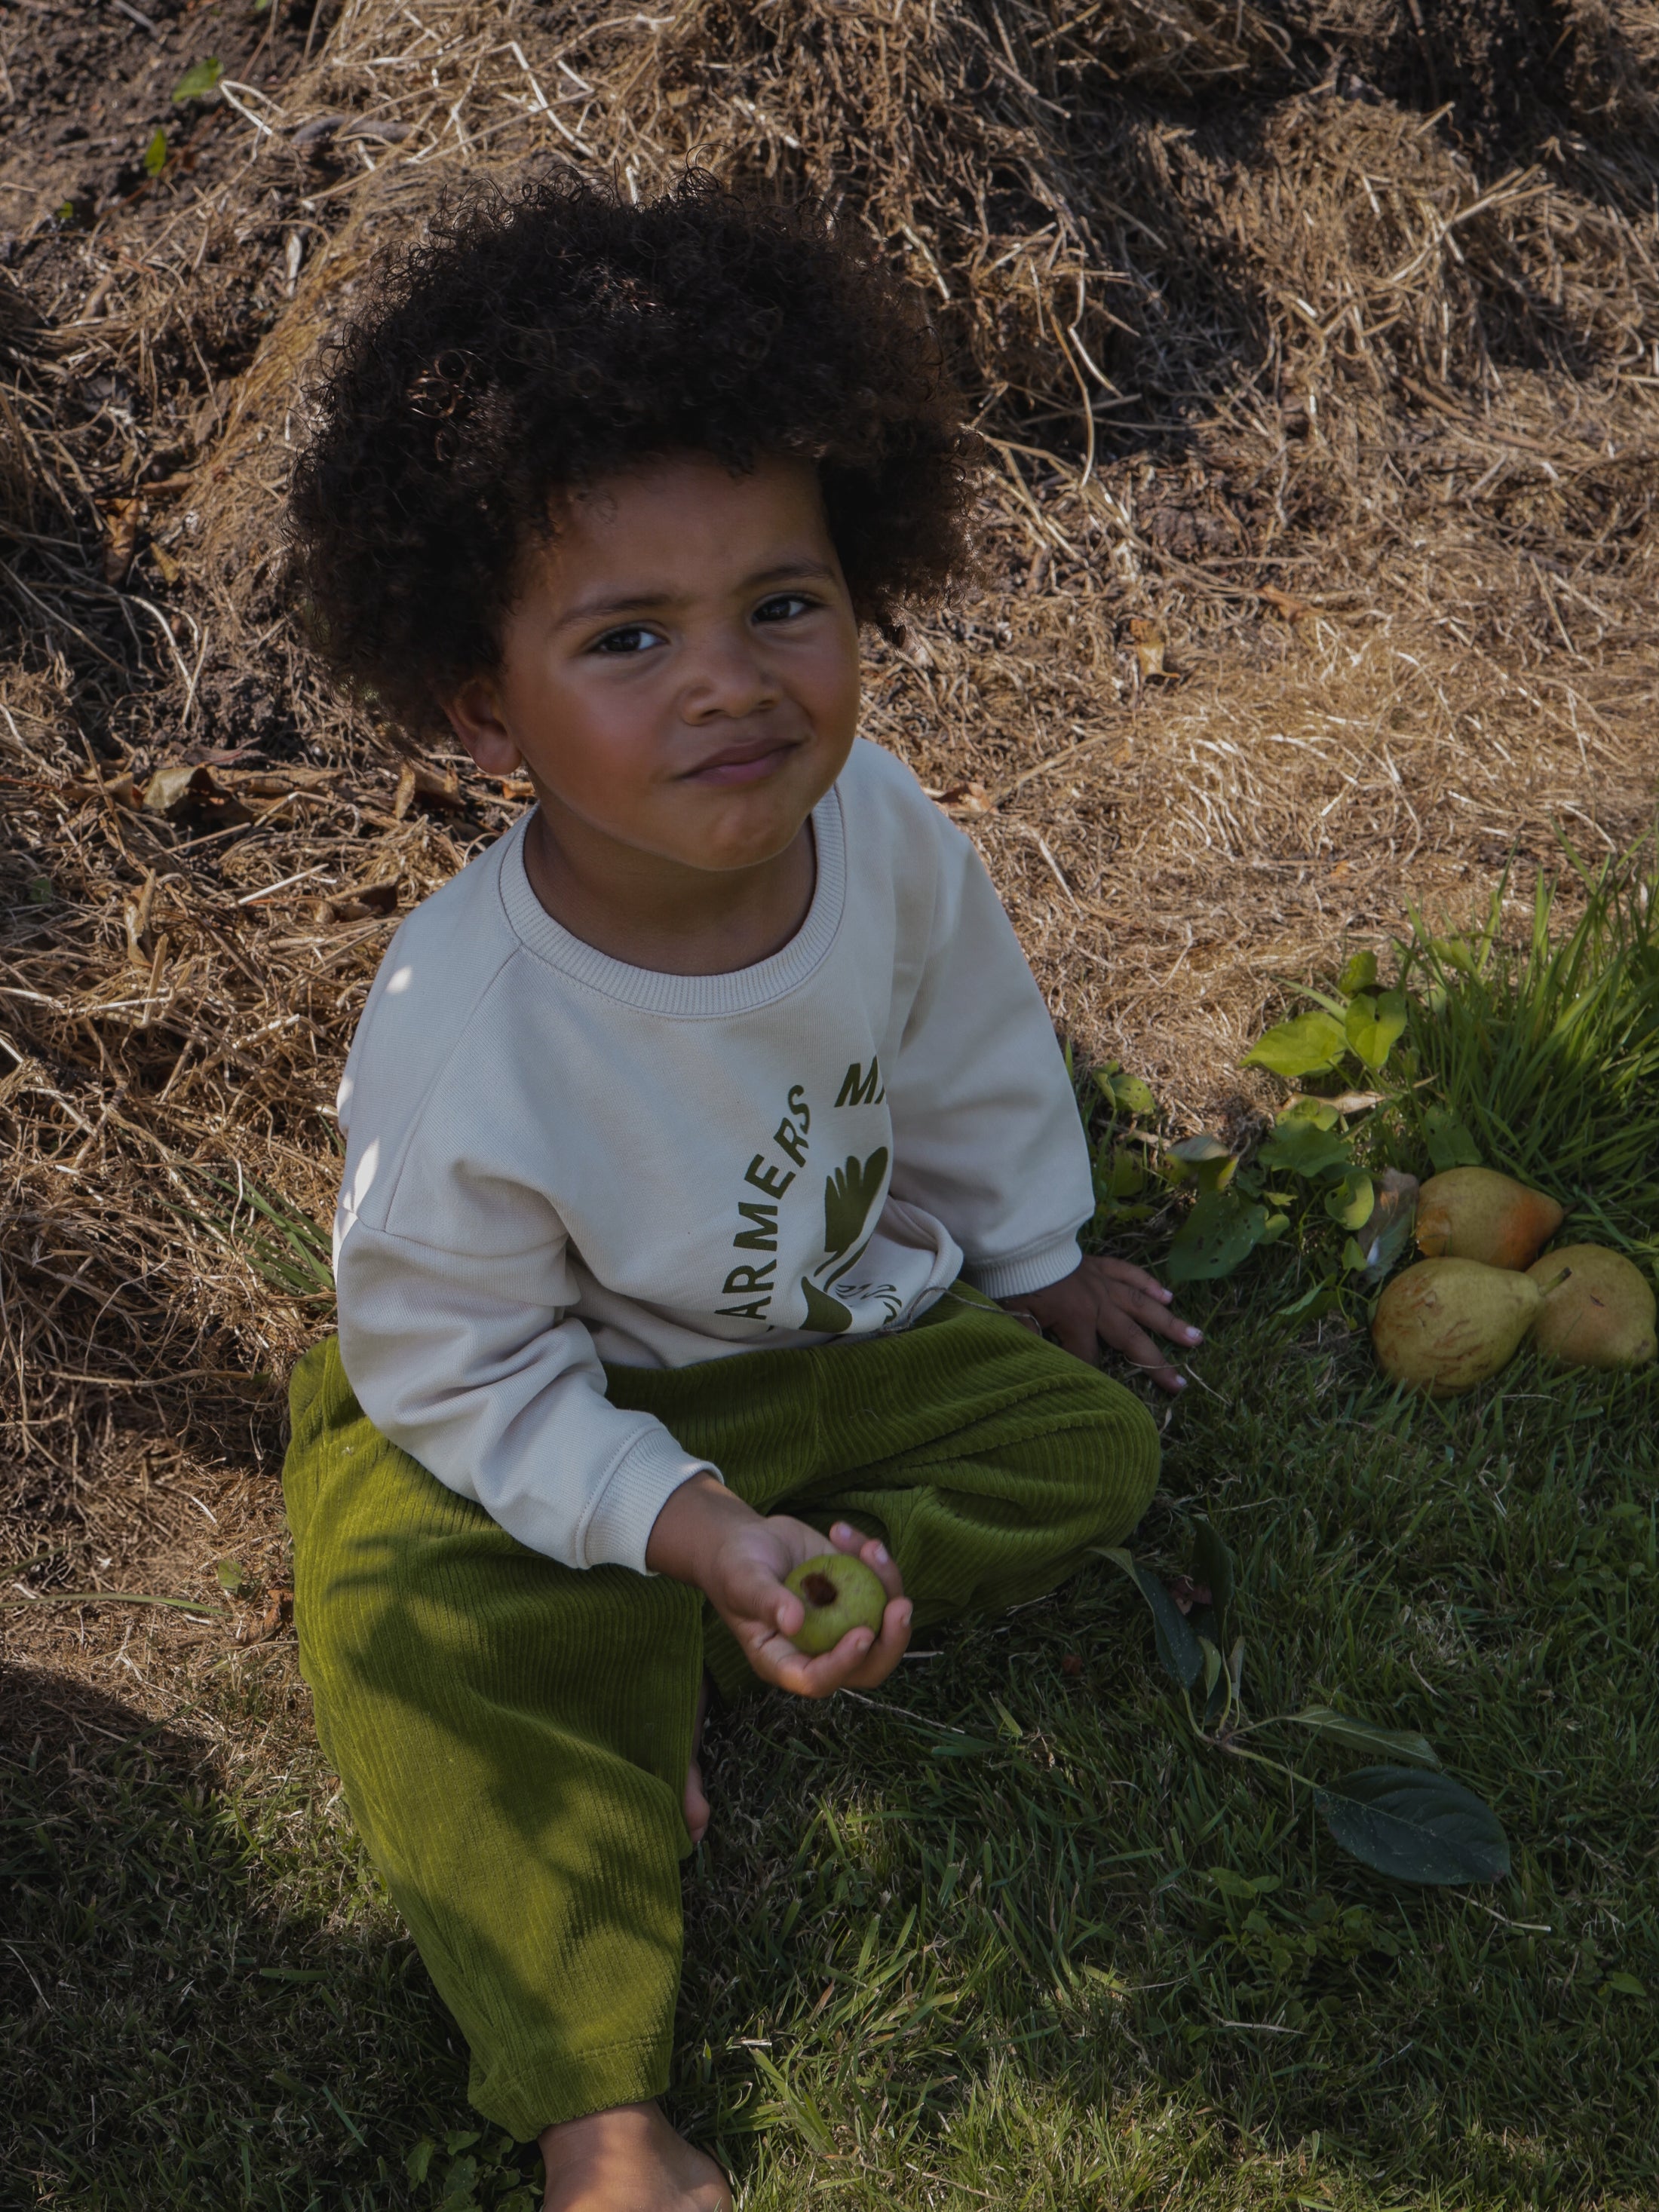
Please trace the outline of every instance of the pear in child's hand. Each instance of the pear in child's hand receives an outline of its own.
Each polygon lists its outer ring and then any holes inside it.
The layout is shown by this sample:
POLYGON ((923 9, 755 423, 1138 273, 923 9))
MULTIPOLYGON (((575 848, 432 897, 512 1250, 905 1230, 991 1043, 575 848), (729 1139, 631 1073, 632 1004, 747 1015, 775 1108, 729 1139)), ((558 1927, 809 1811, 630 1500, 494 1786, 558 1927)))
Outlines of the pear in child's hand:
POLYGON ((1508 1362, 1540 1311, 1546 1286, 1532 1276, 1454 1257, 1421 1261, 1393 1279, 1379 1299, 1372 1323, 1372 1337, 1379 1362, 1388 1376, 1438 1397, 1459 1395, 1492 1376, 1508 1362))
POLYGON ((1632 1261, 1615 1251, 1589 1243, 1553 1250, 1528 1271, 1541 1288, 1565 1268, 1570 1278, 1547 1298, 1536 1325, 1534 1341, 1540 1353, 1570 1364, 1601 1369, 1631 1369, 1653 1360, 1659 1347, 1656 1334, 1656 1298, 1653 1286, 1632 1261))
POLYGON ((812 1657, 830 1651, 850 1629, 864 1626, 879 1635, 888 1596, 879 1577, 860 1559, 849 1553, 829 1552, 806 1562, 787 1576, 784 1586, 800 1599, 805 1609, 805 1620, 792 1639, 798 1650, 812 1657))
POLYGON ((1416 1242, 1425 1255, 1478 1261, 1496 1268, 1525 1270, 1564 1219, 1564 1210, 1556 1200, 1491 1169, 1462 1166, 1429 1178, 1421 1187, 1416 1220, 1416 1242))

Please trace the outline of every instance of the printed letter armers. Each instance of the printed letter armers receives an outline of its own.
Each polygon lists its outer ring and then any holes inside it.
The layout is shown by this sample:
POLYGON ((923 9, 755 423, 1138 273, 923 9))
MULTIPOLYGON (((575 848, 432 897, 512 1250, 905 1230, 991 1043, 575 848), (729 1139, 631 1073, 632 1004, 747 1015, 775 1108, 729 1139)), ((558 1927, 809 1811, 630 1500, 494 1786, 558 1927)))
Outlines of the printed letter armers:
POLYGON ((757 1225, 735 1235, 732 1242, 735 1248, 775 1252, 777 1248, 778 1209, 777 1206, 739 1201, 738 1210, 741 1217, 757 1225))
POLYGON ((796 1178, 793 1171, 780 1174, 775 1167, 764 1162, 762 1155, 757 1154, 750 1162, 744 1178, 745 1182, 775 1199, 780 1199, 796 1178))
POLYGON ((787 1118, 782 1121, 775 1134, 774 1141, 793 1162, 797 1167, 804 1166, 805 1158, 805 1132, 797 1129, 787 1118))

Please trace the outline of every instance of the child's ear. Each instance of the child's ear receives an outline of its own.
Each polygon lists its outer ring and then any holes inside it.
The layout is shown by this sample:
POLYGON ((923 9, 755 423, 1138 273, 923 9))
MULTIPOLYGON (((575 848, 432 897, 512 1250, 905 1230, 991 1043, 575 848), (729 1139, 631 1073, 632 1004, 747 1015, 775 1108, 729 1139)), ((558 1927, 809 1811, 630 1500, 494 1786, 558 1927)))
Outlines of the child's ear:
POLYGON ((441 704, 453 732, 480 769, 493 776, 509 776, 520 767, 522 757, 502 718, 494 686, 486 678, 473 678, 441 704))

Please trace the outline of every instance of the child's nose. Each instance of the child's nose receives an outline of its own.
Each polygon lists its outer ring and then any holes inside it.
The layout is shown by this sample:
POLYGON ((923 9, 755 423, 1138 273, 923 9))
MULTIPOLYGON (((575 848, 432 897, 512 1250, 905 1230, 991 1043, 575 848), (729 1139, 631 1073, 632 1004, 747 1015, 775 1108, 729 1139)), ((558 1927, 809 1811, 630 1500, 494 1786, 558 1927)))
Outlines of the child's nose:
POLYGON ((777 702, 781 688, 747 630, 714 633, 696 641, 686 673, 688 678, 683 696, 683 712, 689 721, 746 716, 777 702))

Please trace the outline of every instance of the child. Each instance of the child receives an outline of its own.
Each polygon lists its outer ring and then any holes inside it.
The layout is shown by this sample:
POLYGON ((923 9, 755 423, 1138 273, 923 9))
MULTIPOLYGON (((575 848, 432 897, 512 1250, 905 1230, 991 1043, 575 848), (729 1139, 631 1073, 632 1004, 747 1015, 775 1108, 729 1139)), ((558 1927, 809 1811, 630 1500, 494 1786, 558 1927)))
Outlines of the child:
POLYGON ((549 2208, 674 2212, 730 2204, 724 2176, 662 2117, 680 1961, 679 1862, 708 1822, 696 1742, 704 1671, 729 1698, 763 1681, 808 1698, 884 1680, 917 1626, 1034 1598, 1135 1525, 1155 1486, 1157 1430, 1139 1399, 1093 1366, 1103 1341, 1180 1388, 1153 1336, 1196 1343, 1152 1277, 1077 1250, 1094 1200, 1079 1118, 1042 1001, 975 853, 895 759, 859 739, 858 633, 961 572, 971 450, 933 339, 905 291, 811 215, 741 205, 699 179, 645 207, 566 179, 451 215, 388 272, 339 343, 294 495, 295 565, 323 649, 342 678, 411 734, 442 718, 484 772, 530 777, 536 810, 403 923, 374 983, 339 1094, 348 1151, 336 1232, 341 1334, 300 1365, 286 1480, 304 1668, 356 1823, 471 2047, 474 2103, 546 2156, 549 2208), (791 1643, 804 1611, 782 1580, 827 1542, 869 1563, 889 1592, 884 1622, 808 1660, 791 1643))

